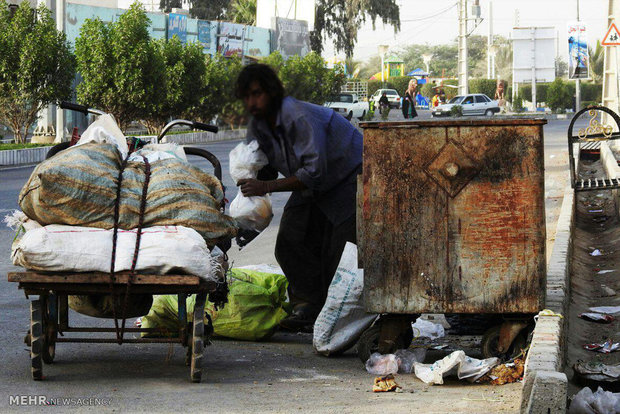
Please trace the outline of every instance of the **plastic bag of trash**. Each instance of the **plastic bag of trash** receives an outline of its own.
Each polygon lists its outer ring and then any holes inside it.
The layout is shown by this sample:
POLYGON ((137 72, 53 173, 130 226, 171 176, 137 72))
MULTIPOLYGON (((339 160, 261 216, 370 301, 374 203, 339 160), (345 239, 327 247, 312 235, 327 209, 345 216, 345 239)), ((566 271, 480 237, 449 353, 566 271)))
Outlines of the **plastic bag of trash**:
POLYGON ((423 363, 426 356, 426 348, 414 348, 412 349, 401 349, 397 350, 394 354, 399 360, 399 367, 398 372, 403 373, 410 374, 413 370, 414 363, 416 362, 423 363))
POLYGON ((383 355, 379 353, 373 353, 365 364, 367 372, 374 375, 383 376, 397 373, 399 370, 399 359, 393 354, 387 354, 383 355))
MULTIPOLYGON (((249 230, 262 231, 269 225, 273 216, 271 203, 269 195, 261 196, 245 197, 240 190, 230 206, 230 215, 237 220, 240 228, 249 230)), ((230 173, 235 183, 244 178, 256 178, 259 170, 268 164, 268 160, 266 156, 259 148, 257 141, 252 141, 248 144, 240 143, 230 152, 230 173)))
POLYGON ((585 380, 605 382, 615 382, 620 380, 620 363, 616 364, 604 364, 599 361, 592 360, 588 362, 581 361, 576 363, 573 367, 576 376, 585 380))
POLYGON ((464 351, 454 351, 443 359, 439 360, 432 364, 414 363, 415 374, 419 379, 428 384, 443 384, 443 378, 452 375, 456 374, 459 379, 468 379, 471 383, 484 375, 493 367, 499 363, 499 358, 491 358, 480 360, 473 358, 467 356, 464 351))
POLYGON ((604 391, 600 386, 594 394, 591 389, 587 387, 585 387, 578 392, 573 398, 568 413, 571 414, 611 414, 620 413, 620 393, 613 393, 608 391, 604 391))
POLYGON ((431 340, 438 339, 445 336, 445 331, 444 327, 440 324, 435 323, 427 320, 420 317, 412 324, 413 332, 415 338, 421 337, 425 337, 431 339, 431 340))
POLYGON ((363 271, 357 268, 357 246, 349 242, 346 244, 335 274, 329 287, 326 301, 314 324, 313 341, 314 348, 317 352, 327 356, 331 354, 342 352, 354 345, 361 335, 376 319, 377 315, 366 313, 363 303, 363 271))

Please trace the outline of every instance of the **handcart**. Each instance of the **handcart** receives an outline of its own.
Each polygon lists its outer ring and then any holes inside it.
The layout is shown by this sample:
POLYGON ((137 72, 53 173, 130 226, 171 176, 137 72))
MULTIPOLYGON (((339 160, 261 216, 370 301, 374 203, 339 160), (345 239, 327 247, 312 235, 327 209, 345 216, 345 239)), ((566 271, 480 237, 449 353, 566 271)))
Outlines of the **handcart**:
POLYGON ((372 352, 390 353, 409 346, 413 335, 410 323, 423 313, 439 313, 466 319, 486 315, 482 345, 482 356, 514 357, 524 347, 533 318, 544 306, 546 279, 543 132, 544 119, 480 119, 465 120, 360 123, 364 130, 363 173, 358 180, 358 242, 360 267, 364 269, 364 294, 366 311, 382 315, 375 324, 364 333, 358 342, 358 356, 365 361, 372 352))
MULTIPOLYGON (((192 382, 200 382, 202 373, 202 359, 204 347, 209 344, 213 329, 210 319, 205 327, 204 320, 206 299, 214 301, 227 293, 226 283, 207 281, 193 275, 169 274, 164 275, 132 274, 128 272, 102 273, 98 272, 80 273, 46 272, 13 272, 8 274, 8 281, 19 283, 18 287, 24 290, 26 297, 39 296, 30 302, 30 330, 25 339, 30 348, 32 379, 43 380, 43 363, 50 364, 54 361, 56 344, 64 342, 97 343, 178 343, 187 348, 185 363, 190 366, 190 378, 192 382), (178 332, 170 332, 157 328, 125 327, 125 309, 120 313, 123 320, 119 336, 119 327, 76 327, 69 324, 68 295, 88 295, 111 294, 121 297, 131 286, 131 294, 178 294, 178 313, 179 327, 178 332), (196 297, 192 323, 188 323, 186 298, 195 293, 196 297), (75 333, 114 333, 117 337, 74 337, 66 334, 75 333), (123 338, 124 333, 148 333, 154 337, 132 338, 123 338)), ((214 175, 222 182, 222 172, 219 160, 211 153, 202 149, 184 147, 185 154, 205 157, 214 166, 214 175)), ((166 125, 157 138, 157 142, 174 126, 180 124, 207 131, 218 132, 218 127, 196 122, 181 120, 174 120, 166 125)), ((101 111, 72 103, 62 102, 60 107, 88 114, 103 115, 101 111)), ((68 141, 50 148, 47 159, 70 146, 68 141)), ((224 246, 218 245, 225 253, 230 246, 230 239, 224 246)))

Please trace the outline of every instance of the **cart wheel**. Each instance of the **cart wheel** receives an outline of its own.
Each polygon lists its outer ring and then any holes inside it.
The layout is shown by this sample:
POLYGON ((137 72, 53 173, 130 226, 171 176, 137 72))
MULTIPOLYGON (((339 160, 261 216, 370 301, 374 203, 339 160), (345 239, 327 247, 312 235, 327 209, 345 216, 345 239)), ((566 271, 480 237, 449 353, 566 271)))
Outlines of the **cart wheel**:
MULTIPOLYGON (((363 332, 358 341, 357 346, 357 354, 361 361, 365 364, 372 353, 378 352, 381 327, 381 323, 377 323, 372 326, 363 332)), ((409 327, 398 336, 389 352, 394 352, 398 349, 407 349, 413 340, 413 331, 411 327, 409 327)))
POLYGON ((526 346, 527 340, 525 331, 520 332, 515 338, 506 353, 499 352, 498 348, 501 325, 496 325, 486 331, 482 338, 481 345, 481 349, 482 357, 485 358, 497 357, 503 360, 511 359, 517 357, 526 346))
POLYGON ((56 340, 58 333, 55 323, 48 321, 45 326, 45 339, 44 346, 42 352, 42 357, 43 361, 47 364, 52 364, 54 360, 55 356, 55 346, 56 340))
POLYGON ((198 294, 193 314, 193 325, 191 341, 190 345, 188 347, 188 352, 191 351, 190 374, 191 381, 195 383, 201 382, 202 370, 202 362, 204 346, 203 344, 204 334, 204 298, 200 303, 198 294))
POLYGON ((44 346, 45 338, 43 334, 43 324, 42 305, 41 300, 33 300, 30 307, 31 311, 30 331, 31 341, 31 371, 33 380, 42 380, 42 353, 44 346))

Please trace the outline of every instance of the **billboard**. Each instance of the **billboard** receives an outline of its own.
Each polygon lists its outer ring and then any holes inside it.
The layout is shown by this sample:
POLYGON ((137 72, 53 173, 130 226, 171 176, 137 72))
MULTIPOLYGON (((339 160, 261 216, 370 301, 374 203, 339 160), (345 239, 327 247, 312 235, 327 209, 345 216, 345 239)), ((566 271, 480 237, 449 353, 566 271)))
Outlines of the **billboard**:
POLYGON ((272 20, 275 17, 281 17, 290 19, 303 20, 308 21, 308 30, 312 31, 314 29, 315 9, 315 0, 257 0, 256 7, 256 27, 269 29, 273 29, 272 20))
POLYGON ((176 14, 172 13, 168 15, 168 32, 167 39, 171 39, 172 37, 176 35, 184 45, 187 41, 187 16, 183 14, 176 14))
POLYGON ((555 79, 556 31, 554 27, 528 27, 516 28, 513 28, 513 82, 530 82, 534 79, 538 82, 551 82, 555 79))
POLYGON ((310 43, 309 38, 308 25, 306 21, 297 20, 275 17, 272 21, 274 33, 272 40, 272 49, 280 52, 285 59, 295 55, 304 56, 310 52, 310 43))
POLYGON ((220 22, 217 51, 224 56, 241 56, 243 51, 244 25, 224 22, 220 22))
POLYGON ((207 52, 211 47, 212 38, 211 37, 211 22, 202 20, 197 20, 197 38, 199 43, 203 46, 203 50, 207 52))
POLYGON ((270 47, 271 37, 271 31, 268 29, 260 28, 253 26, 246 26, 245 31, 244 54, 245 56, 260 57, 265 57, 269 55, 271 51, 270 47))
POLYGON ((576 22, 567 24, 568 48, 568 73, 569 79, 589 79, 589 57, 587 43, 587 34, 586 25, 581 22, 576 22))

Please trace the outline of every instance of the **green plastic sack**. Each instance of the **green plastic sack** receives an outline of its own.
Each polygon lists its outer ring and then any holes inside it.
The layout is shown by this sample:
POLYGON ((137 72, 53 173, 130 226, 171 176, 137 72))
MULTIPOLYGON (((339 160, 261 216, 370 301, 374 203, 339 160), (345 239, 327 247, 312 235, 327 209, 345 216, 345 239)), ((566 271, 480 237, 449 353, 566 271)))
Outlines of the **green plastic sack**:
MULTIPOLYGON (((253 270, 233 268, 228 276, 229 282, 228 304, 216 311, 212 303, 207 302, 205 309, 213 323, 214 335, 228 338, 253 341, 266 340, 272 335, 281 320, 287 316, 286 308, 286 293, 288 282, 285 276, 278 274, 265 273, 253 270)), ((153 300, 153 304, 149 313, 142 318, 141 327, 146 328, 157 328, 170 331, 177 332, 179 328, 178 313, 178 295, 156 295, 153 300)), ((187 301, 188 321, 192 321, 193 312, 195 301, 195 295, 191 295, 187 301)))

